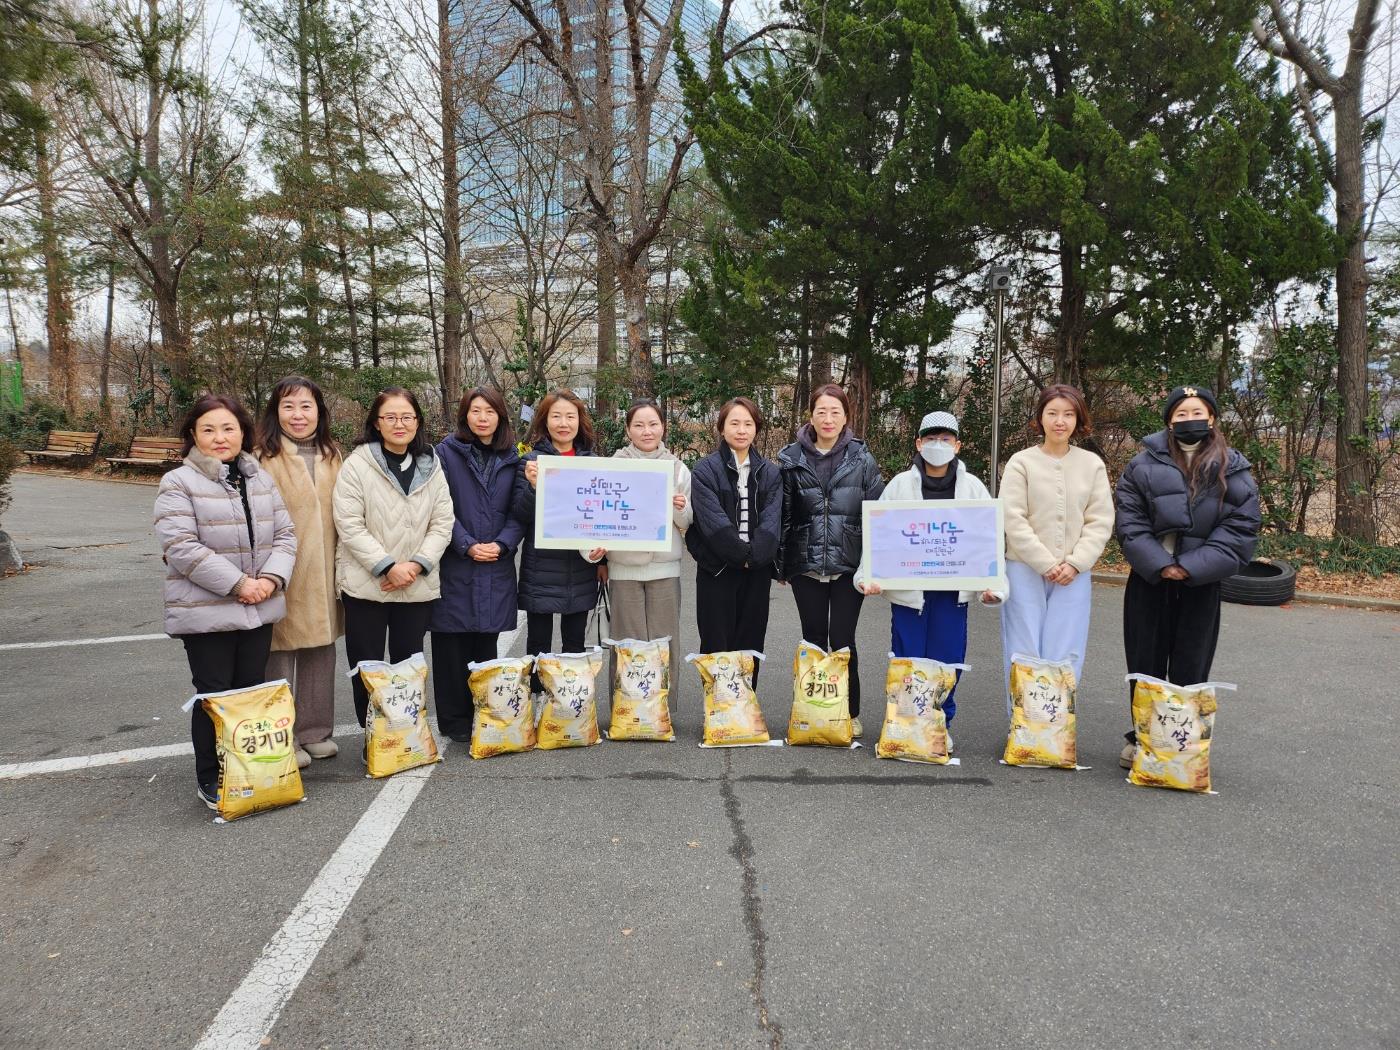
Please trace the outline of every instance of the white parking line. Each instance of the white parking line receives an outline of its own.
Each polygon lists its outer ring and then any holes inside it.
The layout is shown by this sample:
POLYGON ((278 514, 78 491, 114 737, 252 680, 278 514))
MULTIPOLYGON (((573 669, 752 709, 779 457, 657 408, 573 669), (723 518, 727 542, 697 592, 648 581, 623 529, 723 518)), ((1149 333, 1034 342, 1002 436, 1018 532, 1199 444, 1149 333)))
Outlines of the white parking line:
POLYGON ((0 644, 0 651, 13 650, 40 649, 133 642, 139 642, 157 640, 168 640, 169 636, 163 633, 149 634, 114 636, 98 638, 0 644))
POLYGON ((321 870, 286 921, 268 943, 252 969, 224 1005, 197 1044, 195 1050, 254 1050, 263 1042, 348 907, 359 888, 437 765, 402 772, 388 781, 344 841, 321 870))

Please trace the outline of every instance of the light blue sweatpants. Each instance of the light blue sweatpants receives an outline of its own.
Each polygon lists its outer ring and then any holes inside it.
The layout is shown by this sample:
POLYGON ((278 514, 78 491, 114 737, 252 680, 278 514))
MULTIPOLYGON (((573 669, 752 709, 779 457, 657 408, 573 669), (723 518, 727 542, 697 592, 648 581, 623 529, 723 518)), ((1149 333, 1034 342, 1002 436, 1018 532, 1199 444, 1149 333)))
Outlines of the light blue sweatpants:
POLYGON ((1089 629, 1091 606, 1091 573, 1081 573, 1068 586, 1050 583, 1024 563, 1008 560, 1005 565, 1011 592, 1001 609, 1004 662, 1003 688, 1007 693, 1007 714, 1010 719, 1009 675, 1012 654, 1020 653, 1046 660, 1067 661, 1072 663, 1077 683, 1081 676, 1089 629))

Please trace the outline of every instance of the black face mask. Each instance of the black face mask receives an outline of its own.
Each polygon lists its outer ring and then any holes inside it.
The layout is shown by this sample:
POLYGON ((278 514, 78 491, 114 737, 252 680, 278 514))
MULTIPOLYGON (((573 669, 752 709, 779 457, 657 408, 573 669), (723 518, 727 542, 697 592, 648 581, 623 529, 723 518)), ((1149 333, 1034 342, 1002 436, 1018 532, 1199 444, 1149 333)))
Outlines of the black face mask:
POLYGON ((1182 421, 1172 424, 1171 428, 1173 436, 1178 444, 1187 447, 1193 447, 1197 445, 1207 437, 1211 430, 1210 420, 1196 419, 1182 421))

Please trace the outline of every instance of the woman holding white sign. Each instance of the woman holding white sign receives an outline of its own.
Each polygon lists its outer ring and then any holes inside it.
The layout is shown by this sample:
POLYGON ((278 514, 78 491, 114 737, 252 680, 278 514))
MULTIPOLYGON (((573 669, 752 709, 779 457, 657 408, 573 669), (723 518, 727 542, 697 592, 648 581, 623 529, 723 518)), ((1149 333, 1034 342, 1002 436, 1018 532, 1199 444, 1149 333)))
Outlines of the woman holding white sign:
MULTIPOLYGON (((1005 468, 1000 493, 1003 503, 1010 593, 1002 611, 1005 686, 1009 680, 1012 653, 1021 653, 1044 660, 1069 662, 1080 680, 1089 631, 1092 568, 1112 534, 1114 515, 1112 495, 1102 459, 1089 450, 1072 445, 1070 439, 1088 436, 1092 426, 1085 398, 1077 388, 1066 384, 1053 384, 1040 393, 1030 425, 1042 442, 1012 455, 1005 468)), ((1008 718, 1012 703, 1008 693, 1008 718)))
POLYGON ((849 705, 855 736, 861 737, 859 664, 855 641, 863 594, 851 585, 861 557, 862 502, 879 498, 885 486, 878 466, 864 441, 855 438, 848 425, 849 403, 845 390, 835 384, 825 384, 813 392, 809 405, 810 421, 799 429, 796 441, 783 448, 777 459, 784 486, 780 578, 790 583, 800 617, 803 639, 826 650, 849 649, 849 705))
POLYGON ((665 425, 656 400, 640 399, 630 404, 625 417, 628 443, 614 453, 614 458, 671 461, 674 472, 671 548, 664 552, 652 552, 597 549, 589 554, 589 561, 598 561, 605 553, 609 561, 610 628, 614 637, 644 640, 670 638, 670 680, 672 684, 672 710, 680 673, 680 573, 684 532, 692 523, 690 470, 664 445, 665 425))
MULTIPOLYGON (((686 536, 687 547, 697 563, 697 621, 701 653, 764 649, 773 567, 779 549, 782 507, 781 477, 776 467, 751 447, 763 427, 763 414, 751 399, 741 396, 724 403, 718 415, 719 448, 697 464, 692 477, 694 521, 686 536)), ((755 683, 759 663, 755 661, 755 683)))
MULTIPOLYGON (((968 591, 932 590, 886 590, 870 580, 869 565, 863 560, 854 578, 854 587, 866 594, 884 594, 891 602, 891 648, 895 656, 933 659, 946 663, 963 663, 967 646, 968 591)), ((985 485, 968 471, 957 455, 961 450, 958 419, 947 411, 935 411, 924 415, 914 444, 916 457, 910 469, 893 477, 880 496, 881 501, 961 499, 991 499, 985 485)), ((957 708, 954 699, 955 685, 942 707, 950 724, 957 708)), ((1005 596, 1002 592, 987 590, 981 593, 982 604, 998 604, 1005 596)))
MULTIPOLYGON (((517 595, 519 607, 527 613, 526 653, 533 656, 552 651, 576 653, 584 650, 587 616, 598 601, 599 580, 606 580, 606 567, 592 565, 578 550, 542 549, 535 545, 536 488, 539 480, 538 456, 592 457, 595 440, 593 424, 584 402, 570 390, 560 389, 548 393, 536 407, 527 438, 534 449, 523 458, 515 486, 514 513, 524 530, 517 595), (553 649, 554 616, 559 617, 560 649, 553 649)), ((539 680, 532 676, 532 691, 541 692, 539 680)))

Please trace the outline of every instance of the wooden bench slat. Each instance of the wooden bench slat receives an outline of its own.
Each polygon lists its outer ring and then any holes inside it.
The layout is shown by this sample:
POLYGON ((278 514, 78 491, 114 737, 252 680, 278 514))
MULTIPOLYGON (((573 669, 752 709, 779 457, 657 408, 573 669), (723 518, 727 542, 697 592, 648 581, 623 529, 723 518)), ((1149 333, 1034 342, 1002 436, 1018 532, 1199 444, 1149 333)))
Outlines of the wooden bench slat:
POLYGON ((171 466, 181 462, 182 439, 148 435, 138 435, 133 438, 126 457, 106 457, 107 461, 112 467, 123 466, 139 467, 162 466, 171 466))

